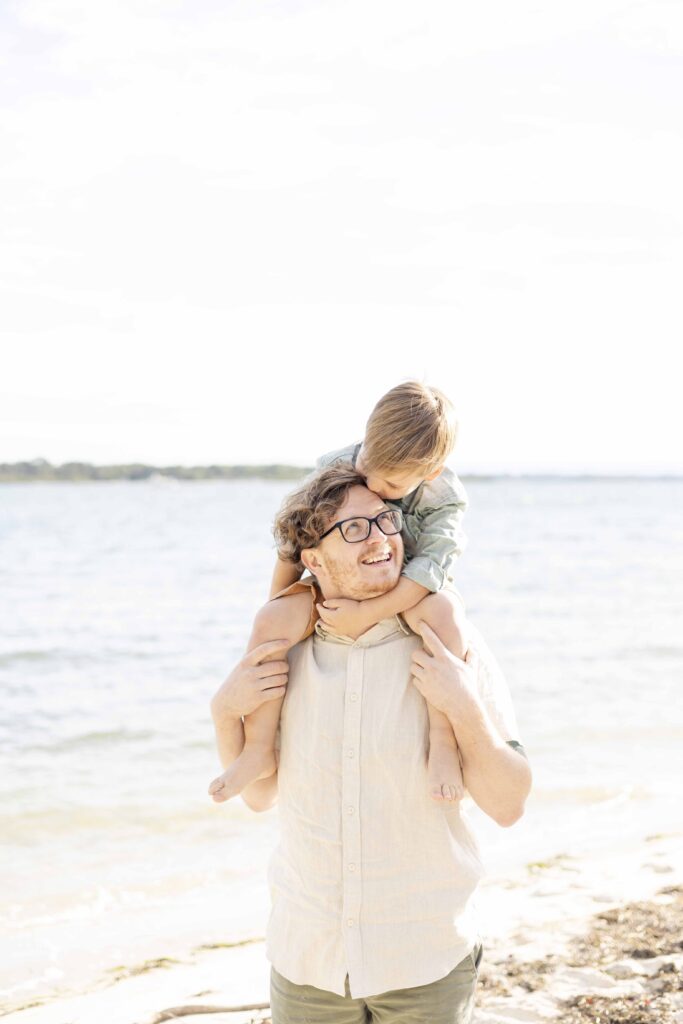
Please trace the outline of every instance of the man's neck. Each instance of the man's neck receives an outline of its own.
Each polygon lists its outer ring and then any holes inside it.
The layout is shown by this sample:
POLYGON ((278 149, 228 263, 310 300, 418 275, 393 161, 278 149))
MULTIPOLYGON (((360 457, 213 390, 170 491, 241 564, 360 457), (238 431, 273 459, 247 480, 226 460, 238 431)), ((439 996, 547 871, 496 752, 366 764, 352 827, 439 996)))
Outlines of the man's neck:
MULTIPOLYGON (((335 592, 334 588, 325 590, 319 579, 318 583, 321 593, 323 602, 329 600, 345 600, 362 601, 370 595, 365 595, 365 598, 353 596, 353 598, 347 594, 342 594, 335 592)), ((326 631, 336 635, 347 637, 355 641, 372 627, 367 627, 358 631, 348 631, 342 634, 335 631, 331 626, 324 624, 326 631)))

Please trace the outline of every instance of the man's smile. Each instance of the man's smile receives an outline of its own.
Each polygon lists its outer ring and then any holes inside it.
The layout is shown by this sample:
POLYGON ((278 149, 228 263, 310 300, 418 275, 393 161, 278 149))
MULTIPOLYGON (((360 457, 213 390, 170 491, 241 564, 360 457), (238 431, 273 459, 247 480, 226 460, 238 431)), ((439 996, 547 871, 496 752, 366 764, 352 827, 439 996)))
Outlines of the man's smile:
POLYGON ((366 565, 387 564, 391 562, 393 558, 393 553, 390 549, 382 552, 376 552, 367 556, 361 560, 362 564, 366 565))

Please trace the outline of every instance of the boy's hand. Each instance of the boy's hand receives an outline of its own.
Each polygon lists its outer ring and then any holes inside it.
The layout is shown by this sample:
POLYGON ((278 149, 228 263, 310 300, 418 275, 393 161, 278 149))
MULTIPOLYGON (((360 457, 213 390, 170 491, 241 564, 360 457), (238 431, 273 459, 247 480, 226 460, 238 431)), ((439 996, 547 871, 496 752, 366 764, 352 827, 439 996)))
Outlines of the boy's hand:
POLYGON ((331 599, 316 605, 322 621, 338 635, 357 637, 368 630, 376 622, 368 614, 364 607, 365 602, 348 599, 331 599))

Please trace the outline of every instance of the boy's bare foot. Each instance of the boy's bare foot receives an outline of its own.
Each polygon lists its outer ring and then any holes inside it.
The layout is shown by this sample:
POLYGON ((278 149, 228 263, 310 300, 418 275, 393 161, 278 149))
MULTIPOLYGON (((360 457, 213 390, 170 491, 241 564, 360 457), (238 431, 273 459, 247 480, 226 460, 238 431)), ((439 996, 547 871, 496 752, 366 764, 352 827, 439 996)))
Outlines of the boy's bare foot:
POLYGON ((253 744, 245 746, 241 754, 224 773, 211 782, 208 791, 215 802, 224 802, 240 793, 249 784, 259 779, 268 777, 276 771, 277 765, 273 750, 253 744))
POLYGON ((428 759, 429 792, 432 799, 439 802, 456 802, 464 797, 464 785, 457 747, 452 731, 448 730, 432 729, 430 733, 430 745, 428 759))

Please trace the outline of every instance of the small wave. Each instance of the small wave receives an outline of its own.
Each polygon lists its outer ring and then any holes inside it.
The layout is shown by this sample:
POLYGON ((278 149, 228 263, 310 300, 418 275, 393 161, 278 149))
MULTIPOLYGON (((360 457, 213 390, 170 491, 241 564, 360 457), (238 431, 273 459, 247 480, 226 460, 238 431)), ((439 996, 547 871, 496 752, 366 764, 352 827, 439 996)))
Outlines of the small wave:
POLYGON ((131 742, 136 743, 150 740, 156 736, 155 732, 148 730, 138 730, 116 729, 105 731, 95 731, 70 738, 62 741, 56 745, 56 749, 69 750, 86 747, 105 745, 110 743, 131 742))
POLYGON ((568 788, 552 788, 534 789, 533 796, 534 803, 557 804, 570 802, 576 804, 591 804, 605 806, 615 805, 633 800, 638 801, 648 800, 652 798, 652 792, 644 788, 629 784, 618 787, 611 787, 591 786, 568 788))
POLYGON ((158 733, 148 730, 138 730, 117 729, 113 730, 95 731, 44 744, 31 744, 23 747, 24 751, 56 753, 71 752, 75 750, 125 743, 137 743, 146 742, 157 737, 158 733))
MULTIPOLYGON (((43 842, 48 838, 52 841, 65 839, 73 840, 78 834, 91 833, 115 835, 122 842, 132 837, 137 844, 142 833, 148 836, 180 835, 186 836, 196 830, 208 829, 210 834, 215 834, 215 810, 209 804, 199 803, 160 808, 155 806, 110 805, 101 807, 65 805, 57 808, 28 809, 0 815, 0 833, 5 844, 13 843, 21 845, 34 843, 37 839, 43 842)), ((235 817, 242 820, 239 808, 235 817)))
POLYGON ((0 667, 8 666, 18 662, 39 662, 52 660, 56 658, 61 657, 66 653, 63 649, 54 648, 45 650, 22 650, 7 652, 0 654, 0 667))
POLYGON ((652 644, 619 650, 616 655, 620 658, 634 660, 644 658, 683 659, 683 645, 673 644, 652 644))

